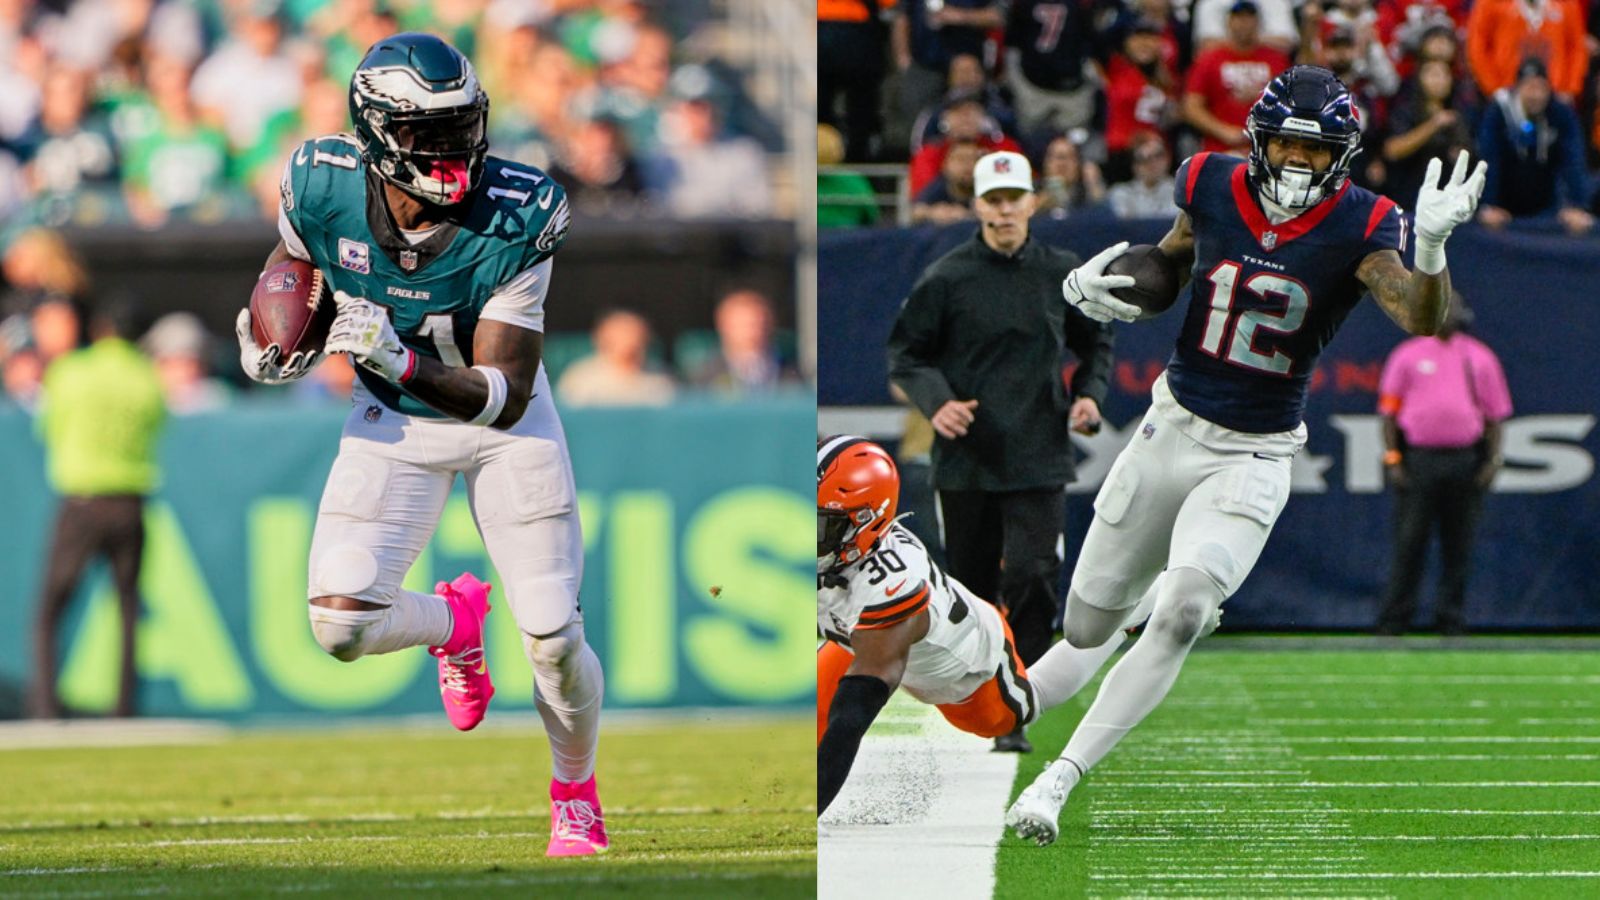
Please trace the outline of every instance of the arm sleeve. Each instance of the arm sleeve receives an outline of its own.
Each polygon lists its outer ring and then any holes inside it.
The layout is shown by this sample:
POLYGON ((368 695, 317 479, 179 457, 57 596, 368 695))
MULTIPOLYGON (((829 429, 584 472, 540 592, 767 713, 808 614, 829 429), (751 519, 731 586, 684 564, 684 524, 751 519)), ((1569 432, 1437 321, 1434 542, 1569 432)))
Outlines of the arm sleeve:
POLYGON ((1190 157, 1181 163, 1174 178, 1174 202, 1181 211, 1191 212, 1192 191, 1209 153, 1201 152, 1190 157))
POLYGON ((913 289, 897 318, 887 344, 889 374, 892 381, 899 386, 925 415, 930 417, 947 402, 955 398, 955 394, 942 371, 935 364, 943 337, 943 309, 946 290, 938 280, 925 276, 913 289))
POLYGON ((875 676, 847 675, 840 680, 831 705, 826 730, 818 746, 817 776, 819 817, 826 810, 842 787, 857 754, 861 740, 892 692, 888 684, 875 676))
POLYGON ((1110 324, 1094 322, 1073 308, 1069 308, 1066 317, 1065 341, 1080 363, 1073 374, 1071 385, 1073 396, 1093 399, 1100 406, 1104 407, 1112 367, 1115 336, 1110 324))
POLYGON ((292 153, 285 163, 284 171, 280 183, 280 199, 277 222, 280 235, 292 257, 305 261, 311 261, 310 253, 296 230, 290 217, 290 213, 294 206, 293 177, 294 156, 292 153))
POLYGON ((486 303, 479 318, 502 322, 542 333, 544 329, 544 302, 548 289, 553 260, 548 258, 525 270, 497 288, 486 303))
POLYGON ((1394 250, 1404 256, 1406 248, 1408 226, 1403 218, 1401 208, 1388 198, 1379 196, 1376 200, 1373 208, 1369 214, 1364 237, 1363 255, 1384 250, 1394 250))

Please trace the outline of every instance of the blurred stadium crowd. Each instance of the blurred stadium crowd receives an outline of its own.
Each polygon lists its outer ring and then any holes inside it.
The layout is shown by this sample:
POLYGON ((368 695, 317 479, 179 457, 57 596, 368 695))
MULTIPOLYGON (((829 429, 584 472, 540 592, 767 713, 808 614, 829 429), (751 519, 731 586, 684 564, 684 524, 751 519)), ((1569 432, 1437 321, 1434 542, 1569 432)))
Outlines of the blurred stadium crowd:
POLYGON ((778 149, 777 131, 743 95, 716 53, 707 1, 652 4, 630 0, 0 0, 0 185, 0 217, 33 224, 82 225, 127 221, 153 228, 175 218, 204 222, 276 215, 276 186, 287 151, 306 137, 346 130, 348 78, 368 45, 399 30, 425 30, 447 37, 472 59, 491 98, 491 152, 545 168, 567 187, 576 211, 611 215, 770 216, 777 212, 767 154, 778 149))
POLYGON ((1492 167, 1478 222, 1492 228, 1521 218, 1576 234, 1591 231, 1600 202, 1592 183, 1600 157, 1600 118, 1596 114, 1600 20, 1587 0, 833 0, 819 0, 819 218, 821 227, 951 222, 971 217, 972 161, 990 149, 1022 150, 1034 161, 1042 215, 1059 218, 1098 208, 1126 218, 1172 216, 1170 175, 1180 160, 1201 149, 1247 155, 1242 128, 1249 108, 1269 80, 1295 62, 1330 67, 1354 92, 1365 134, 1353 179, 1410 207, 1429 159, 1466 150, 1492 167))
MULTIPOLYGON (((793 197, 782 132, 770 105, 752 101, 744 75, 727 57, 739 51, 720 0, 15 0, 0 2, 0 401, 32 407, 45 365, 86 341, 87 307, 114 286, 90 284, 88 269, 62 232, 103 227, 150 230, 276 220, 282 165, 292 147, 310 136, 348 130, 347 92, 350 76, 368 45, 398 30, 424 30, 444 36, 470 57, 491 99, 490 153, 541 166, 566 187, 578 220, 776 219, 792 215, 793 197)), ((593 333, 547 334, 546 360, 554 384, 567 364, 592 356, 560 391, 580 402, 660 402, 680 385, 742 391, 797 382, 793 334, 777 332, 772 301, 756 292, 733 289, 718 308, 716 326, 674 335, 667 349, 638 311, 602 310, 593 333)), ((239 386, 231 337, 208 332, 200 318, 179 311, 150 324, 141 344, 158 362, 175 412, 215 409, 239 386)), ((353 374, 344 359, 333 359, 293 389, 303 399, 348 396, 353 374)))

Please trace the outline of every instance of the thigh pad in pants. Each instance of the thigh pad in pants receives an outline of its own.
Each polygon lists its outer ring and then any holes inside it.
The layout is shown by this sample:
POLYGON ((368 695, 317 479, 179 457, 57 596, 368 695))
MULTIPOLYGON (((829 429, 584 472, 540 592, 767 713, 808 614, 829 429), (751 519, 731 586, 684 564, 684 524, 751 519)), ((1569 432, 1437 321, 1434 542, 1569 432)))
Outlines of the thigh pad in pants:
POLYGON ((578 617, 578 591, 582 580, 583 542, 577 515, 572 478, 564 447, 556 440, 521 435, 507 451, 486 462, 468 479, 473 508, 488 551, 504 582, 503 588, 518 626, 526 634, 539 638, 556 632, 578 617))
POLYGON ((1186 476, 1174 446, 1179 436, 1174 428, 1159 430, 1150 445, 1126 449, 1118 458, 1094 502, 1095 515, 1081 547, 1071 582, 1071 591, 1088 604, 1111 611, 1131 607, 1166 564, 1172 528, 1182 500, 1184 486, 1174 480, 1186 476))
POLYGON ((435 529, 454 475, 400 463, 369 453, 341 452, 330 472, 319 510, 310 556, 308 597, 343 596, 387 605, 435 529))
POLYGON ((1291 485, 1291 463, 1288 457, 1265 458, 1235 453, 1233 459, 1200 483, 1185 502, 1173 530, 1169 568, 1190 567, 1204 572, 1228 597, 1237 591, 1259 557, 1274 523, 1286 504, 1291 485))

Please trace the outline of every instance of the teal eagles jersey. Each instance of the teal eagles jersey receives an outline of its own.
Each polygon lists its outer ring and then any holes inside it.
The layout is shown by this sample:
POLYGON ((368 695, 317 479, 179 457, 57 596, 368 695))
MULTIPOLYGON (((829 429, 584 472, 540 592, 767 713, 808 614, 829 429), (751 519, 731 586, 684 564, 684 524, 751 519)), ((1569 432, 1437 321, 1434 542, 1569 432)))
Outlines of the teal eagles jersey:
MULTIPOLYGON (((570 217, 564 189, 539 169, 490 156, 472 193, 436 231, 413 247, 397 229, 383 199, 382 181, 363 164, 353 138, 339 133, 306 141, 295 150, 284 175, 281 202, 287 219, 332 288, 388 308, 397 337, 412 350, 454 366, 472 366, 473 336, 483 308, 497 288, 554 254, 567 235, 570 217)), ((356 373, 365 387, 382 404, 403 414, 433 418, 448 417, 359 365, 356 373)))

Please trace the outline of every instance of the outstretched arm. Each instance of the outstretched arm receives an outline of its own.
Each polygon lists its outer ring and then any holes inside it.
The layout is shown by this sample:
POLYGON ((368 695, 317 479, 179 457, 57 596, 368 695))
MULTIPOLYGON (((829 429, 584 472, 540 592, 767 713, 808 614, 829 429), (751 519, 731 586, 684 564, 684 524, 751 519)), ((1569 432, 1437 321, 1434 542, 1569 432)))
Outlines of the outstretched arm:
POLYGON ((1358 267, 1357 275, 1389 317, 1410 334, 1433 335, 1443 323, 1452 291, 1443 247, 1453 229, 1471 218, 1483 193, 1488 168, 1481 160, 1469 176, 1469 155, 1463 150, 1457 156, 1451 175, 1441 184, 1442 161, 1437 157, 1429 162, 1418 198, 1415 217, 1416 242, 1415 271, 1407 271, 1396 249, 1379 250, 1368 255, 1358 267))
POLYGON ((1433 335, 1442 324, 1448 308, 1451 286, 1447 267, 1431 275, 1420 270, 1407 270, 1396 250, 1381 250, 1368 255, 1358 268, 1357 275, 1386 314, 1404 330, 1413 335, 1433 335))
POLYGON ((818 746, 817 778, 818 782, 818 816, 825 812, 845 782, 864 735, 903 676, 910 647, 927 635, 929 613, 924 610, 911 618, 885 629, 854 629, 850 639, 855 661, 841 679, 831 705, 826 730, 818 746))

